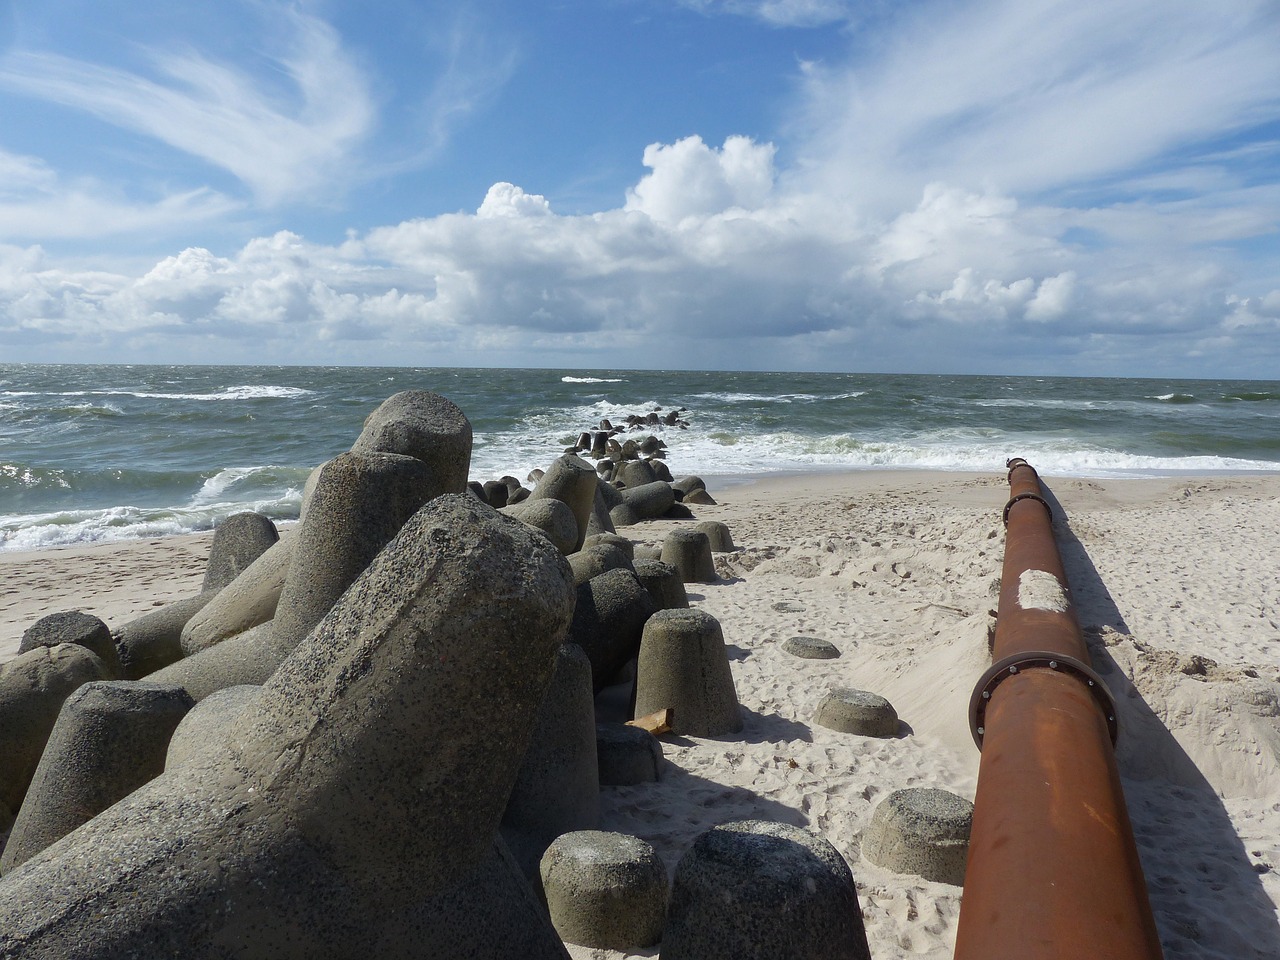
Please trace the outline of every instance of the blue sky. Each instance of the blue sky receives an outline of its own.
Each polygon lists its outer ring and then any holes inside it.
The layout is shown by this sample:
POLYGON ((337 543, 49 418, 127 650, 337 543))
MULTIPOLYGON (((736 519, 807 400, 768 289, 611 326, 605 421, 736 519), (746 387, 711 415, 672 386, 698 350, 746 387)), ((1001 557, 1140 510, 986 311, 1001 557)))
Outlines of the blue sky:
POLYGON ((286 363, 759 369, 1280 377, 1280 5, 1248 0, 1073 0, 605 0, 436 2, 183 4, 0 0, 0 361, 286 363))

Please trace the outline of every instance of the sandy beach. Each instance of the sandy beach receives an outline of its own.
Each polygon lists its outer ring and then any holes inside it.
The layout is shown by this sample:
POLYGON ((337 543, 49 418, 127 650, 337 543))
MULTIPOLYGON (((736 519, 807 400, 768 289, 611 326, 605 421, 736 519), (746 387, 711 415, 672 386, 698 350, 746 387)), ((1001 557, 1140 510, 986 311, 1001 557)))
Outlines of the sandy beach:
MULTIPOLYGON (((1000 513, 1008 493, 1004 473, 867 472, 708 482, 718 504, 695 507, 696 517, 726 522, 738 549, 717 556, 718 584, 689 585, 690 601, 720 620, 746 725, 742 733, 719 738, 665 737, 665 775, 658 784, 603 788, 604 828, 634 834, 652 842, 671 870, 697 834, 720 822, 749 818, 785 821, 819 832, 843 854, 857 881, 873 958, 952 956, 962 889, 884 870, 861 858, 859 840, 877 804, 897 788, 931 785, 973 799, 979 755, 970 738, 966 706, 975 681, 986 665, 1003 552, 1000 513), (811 723, 817 701, 832 686, 852 686, 888 697, 905 725, 899 738, 883 740, 836 733, 811 723), (803 660, 781 650, 792 636, 820 637, 840 648, 837 660, 803 660)), ((1117 480, 1042 478, 1060 518, 1055 528, 1079 617, 1099 672, 1120 704, 1119 766, 1161 938, 1168 958, 1273 958, 1279 956, 1280 776, 1280 475, 1117 480)), ((212 534, 28 553, 0 553, 0 662, 14 655, 23 629, 47 613, 79 608, 117 626, 164 603, 198 592, 212 534)), ((619 531, 638 542, 657 544, 676 522, 663 519, 619 531)), ((574 958, 653 957, 658 949, 626 954, 570 947, 574 958)))

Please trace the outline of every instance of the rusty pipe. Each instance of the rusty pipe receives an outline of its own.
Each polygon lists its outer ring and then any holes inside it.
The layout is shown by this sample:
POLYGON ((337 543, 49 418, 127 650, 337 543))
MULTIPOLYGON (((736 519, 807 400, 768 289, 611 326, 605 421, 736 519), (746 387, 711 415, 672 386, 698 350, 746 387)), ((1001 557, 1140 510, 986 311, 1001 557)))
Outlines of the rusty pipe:
POLYGON ((1104 685, 1092 670, 1053 533, 1051 512, 1033 468, 1023 460, 1011 460, 1005 553, 991 669, 978 681, 971 707, 971 724, 982 751, 955 955, 956 960, 1158 960, 1162 955, 1114 757, 1115 711, 1104 685))

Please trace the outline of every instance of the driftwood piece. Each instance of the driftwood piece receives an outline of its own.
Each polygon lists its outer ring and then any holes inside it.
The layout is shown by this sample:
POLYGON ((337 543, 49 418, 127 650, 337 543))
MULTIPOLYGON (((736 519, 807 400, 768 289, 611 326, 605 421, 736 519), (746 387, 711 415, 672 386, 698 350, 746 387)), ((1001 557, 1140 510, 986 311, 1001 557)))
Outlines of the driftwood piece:
POLYGON ((664 708, 647 715, 627 722, 627 725, 643 728, 652 734, 657 735, 670 732, 674 718, 674 708, 664 708))

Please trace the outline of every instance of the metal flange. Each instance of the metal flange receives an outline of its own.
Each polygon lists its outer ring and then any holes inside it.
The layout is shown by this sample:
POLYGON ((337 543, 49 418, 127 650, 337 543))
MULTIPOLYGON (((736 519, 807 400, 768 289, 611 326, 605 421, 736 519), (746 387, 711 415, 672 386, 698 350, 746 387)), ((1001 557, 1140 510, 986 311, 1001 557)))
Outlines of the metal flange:
POLYGON ((970 700, 969 715, 971 733, 977 747, 981 752, 985 730, 985 712, 993 692, 1000 683, 1026 669, 1048 669, 1072 675, 1084 683, 1105 716, 1111 741, 1114 747, 1118 736, 1117 712, 1114 698, 1098 674, 1086 664, 1075 658, 1050 651, 1028 651, 1003 658, 995 663, 978 679, 970 700))
POLYGON ((1009 513, 1014 504, 1022 500, 1035 500, 1042 504, 1048 514, 1050 523, 1052 523, 1054 518, 1052 509, 1049 503, 1041 496, 1035 493, 1025 492, 1014 496, 1007 502, 1004 508, 1002 517, 1004 525, 1007 527, 1009 522, 1009 513))

